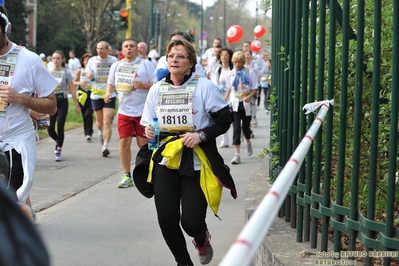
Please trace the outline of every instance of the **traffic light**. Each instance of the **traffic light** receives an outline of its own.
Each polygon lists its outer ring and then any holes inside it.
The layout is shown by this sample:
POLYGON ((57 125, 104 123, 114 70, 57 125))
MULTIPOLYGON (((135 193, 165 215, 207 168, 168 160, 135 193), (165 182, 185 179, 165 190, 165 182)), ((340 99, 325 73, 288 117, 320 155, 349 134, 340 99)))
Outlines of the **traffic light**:
POLYGON ((191 40, 192 43, 195 43, 195 32, 192 28, 191 30, 190 28, 189 33, 191 40))
POLYGON ((121 19, 120 10, 114 10, 113 13, 113 24, 114 28, 119 29, 120 29, 120 25, 121 19))
POLYGON ((120 13, 121 20, 120 23, 120 27, 123 29, 127 29, 128 27, 128 18, 129 12, 126 10, 121 10, 120 13))
POLYGON ((161 15, 158 11, 156 14, 155 12, 155 36, 161 35, 161 15))

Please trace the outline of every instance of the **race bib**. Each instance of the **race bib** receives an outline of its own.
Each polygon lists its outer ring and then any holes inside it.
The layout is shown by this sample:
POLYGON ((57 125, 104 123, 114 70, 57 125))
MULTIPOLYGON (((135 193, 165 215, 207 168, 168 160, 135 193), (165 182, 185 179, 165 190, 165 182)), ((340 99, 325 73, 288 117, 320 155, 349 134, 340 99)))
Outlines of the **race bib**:
POLYGON ((95 82, 98 83, 106 83, 108 78, 110 68, 112 64, 112 62, 98 62, 96 63, 95 82))
POLYGON ((184 87, 182 90, 176 90, 172 92, 166 92, 161 94, 161 98, 157 114, 161 128, 161 132, 170 132, 189 131, 193 130, 192 100, 192 91, 186 91, 184 87))
POLYGON ((51 70, 50 73, 59 83, 59 84, 55 89, 55 91, 61 91, 62 87, 61 88, 61 83, 63 76, 65 72, 65 69, 61 69, 63 70, 51 70))
POLYGON ((115 77, 115 88, 117 92, 119 92, 130 93, 132 89, 133 85, 133 82, 135 78, 136 74, 141 62, 141 60, 137 60, 134 64, 127 64, 123 62, 121 62, 118 66, 116 70, 115 77))
POLYGON ((156 112, 161 129, 161 132, 169 132, 194 131, 193 115, 192 104, 193 93, 198 82, 199 76, 195 76, 192 81, 188 83, 185 87, 173 88, 170 84, 166 83, 162 83, 158 97, 158 107, 156 112))
MULTIPOLYGON (((1 57, 0 60, 0 85, 4 85, 9 86, 11 85, 12 78, 14 73, 16 61, 17 61, 17 57, 21 47, 19 46, 18 46, 6 56, 1 57)), ((8 103, 4 102, 5 101, 0 100, 0 116, 6 116, 6 114, 8 103)))

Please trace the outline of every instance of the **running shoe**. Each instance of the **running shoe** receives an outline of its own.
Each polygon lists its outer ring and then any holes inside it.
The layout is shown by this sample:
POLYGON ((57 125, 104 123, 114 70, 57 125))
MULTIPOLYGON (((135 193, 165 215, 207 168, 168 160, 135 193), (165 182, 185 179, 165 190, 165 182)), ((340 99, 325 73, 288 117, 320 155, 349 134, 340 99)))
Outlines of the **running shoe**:
POLYGON ((222 148, 226 148, 230 146, 226 144, 222 144, 222 142, 219 147, 222 148))
POLYGON ((101 134, 100 133, 99 138, 101 145, 105 144, 104 143, 103 135, 101 134))
POLYGON ((108 147, 103 146, 102 151, 102 155, 103 157, 107 157, 110 153, 108 149, 106 148, 108 147))
POLYGON ((125 188, 133 186, 133 182, 131 177, 129 173, 125 173, 121 178, 121 180, 118 185, 118 188, 125 188))
POLYGON ((54 151, 55 155, 55 160, 56 162, 60 162, 62 159, 61 150, 56 150, 54 151))
POLYGON ((92 139, 90 135, 87 135, 85 136, 86 142, 91 142, 92 139))
POLYGON ((206 231, 206 237, 203 245, 204 246, 198 247, 194 239, 192 242, 197 250, 198 252, 199 259, 201 264, 204 265, 209 264, 212 259, 213 255, 213 249, 210 243, 211 236, 210 235, 208 231, 206 231))
POLYGON ((251 143, 247 143, 247 145, 246 149, 247 147, 246 152, 247 156, 251 156, 253 152, 252 145, 251 143))
POLYGON ((234 155, 234 156, 231 162, 233 164, 240 164, 241 163, 240 156, 241 155, 238 154, 234 155))

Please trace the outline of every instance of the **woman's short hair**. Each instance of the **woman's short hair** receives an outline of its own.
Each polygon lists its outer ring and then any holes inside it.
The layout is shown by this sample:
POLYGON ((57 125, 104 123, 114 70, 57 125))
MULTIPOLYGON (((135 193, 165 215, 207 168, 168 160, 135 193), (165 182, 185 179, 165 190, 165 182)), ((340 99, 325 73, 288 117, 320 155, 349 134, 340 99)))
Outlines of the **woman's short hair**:
POLYGON ((245 63, 245 56, 243 52, 242 51, 238 51, 234 53, 231 60, 233 61, 231 62, 238 62, 245 63))
POLYGON ((196 58, 197 60, 195 48, 193 46, 189 41, 185 40, 172 40, 174 41, 170 41, 168 45, 166 50, 166 54, 170 54, 169 53, 173 47, 180 45, 184 46, 185 49, 188 53, 189 60, 193 63, 193 65, 191 69, 192 72, 195 72, 196 66, 196 58))
POLYGON ((80 61, 81 66, 84 67, 84 63, 83 63, 85 58, 90 58, 93 56, 89 53, 85 53, 85 54, 81 56, 80 61))

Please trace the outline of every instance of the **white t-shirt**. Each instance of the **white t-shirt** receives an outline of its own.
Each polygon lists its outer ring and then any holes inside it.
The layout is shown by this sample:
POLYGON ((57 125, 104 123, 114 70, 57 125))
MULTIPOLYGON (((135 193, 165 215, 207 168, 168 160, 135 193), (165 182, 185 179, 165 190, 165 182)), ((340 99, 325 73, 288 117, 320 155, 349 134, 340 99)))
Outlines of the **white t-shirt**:
POLYGON ((220 67, 217 67, 214 72, 211 76, 211 80, 218 88, 222 95, 225 95, 226 91, 226 83, 228 75, 231 70, 228 68, 229 69, 224 69, 220 67), (220 75, 219 72, 219 68, 220 70, 220 75))
MULTIPOLYGON (((227 106, 227 103, 219 92, 217 87, 208 79, 201 77, 198 80, 196 87, 193 93, 192 103, 193 115, 193 121, 194 127, 198 130, 211 126, 213 124, 213 120, 208 113, 216 112, 227 106)), ((158 82, 152 86, 148 94, 140 123, 144 126, 151 123, 154 117, 156 117, 156 113, 158 109, 158 96, 162 82, 158 82)), ((194 78, 195 74, 193 74, 182 86, 184 86, 190 82, 194 78)), ((179 88, 180 86, 171 86, 174 88, 179 88)))
MULTIPOLYGON (((154 72, 154 82, 158 82, 158 80, 156 76, 156 73, 158 69, 168 69, 168 65, 166 60, 166 56, 162 56, 158 61, 156 68, 154 72)), ((205 75, 203 67, 199 64, 197 62, 196 67, 196 69, 194 73, 195 75, 193 76, 197 75, 201 77, 205 77, 205 75)))
POLYGON ((77 71, 81 66, 79 59, 75 57, 74 59, 70 58, 68 61, 68 70, 70 74, 71 74, 73 78, 74 77, 77 71))
MULTIPOLYGON (((102 59, 98 56, 94 56, 89 59, 85 69, 87 74, 88 73, 97 73, 98 62, 99 63, 105 63, 109 62, 112 63, 119 61, 116 57, 108 55, 107 59, 102 59)), ((97 88, 105 91, 107 82, 106 81, 101 83, 97 82, 96 81, 96 86, 97 88)), ((97 95, 92 92, 90 96, 91 99, 96 100, 101 99, 101 95, 97 95)), ((115 92, 110 96, 112 97, 116 97, 116 93, 115 92)), ((109 74, 109 70, 107 70, 108 72, 108 76, 109 74)))
MULTIPOLYGON (((67 95, 68 91, 68 84, 73 81, 73 78, 71 74, 67 71, 65 71, 64 74, 63 74, 59 84, 60 88, 58 89, 57 90, 58 86, 54 92, 56 95, 61 94, 67 95)), ((49 70, 52 71, 52 69, 49 70)))
MULTIPOLYGON (((215 85, 211 81, 204 77, 200 77, 193 93, 192 102, 193 125, 194 125, 196 131, 206 128, 214 124, 214 122, 210 115, 210 113, 216 112, 222 109, 228 105, 215 85)), ((154 84, 148 94, 141 119, 140 124, 145 126, 151 123, 157 112, 160 107, 158 107, 158 97, 161 87, 162 82, 154 84)), ((195 152, 193 158, 194 169, 199 171, 201 164, 195 152)), ((186 86, 195 76, 194 73, 182 86, 186 86)), ((160 164, 165 164, 167 160, 164 158, 160 164)), ((180 86, 171 86, 174 88, 179 88, 180 86)))
MULTIPOLYGON (((39 98, 46 97, 51 94, 58 85, 58 81, 54 78, 51 75, 42 61, 39 56, 25 48, 21 48, 19 52, 15 66, 15 69, 13 77, 11 81, 11 86, 20 93, 30 96, 37 92, 39 98)), ((27 108, 19 104, 11 103, 7 108, 8 121, 6 116, 0 116, 0 139, 7 127, 9 131, 25 122, 30 116, 30 114, 27 108)), ((14 43, 10 51, 2 56, 5 56, 17 46, 14 43)), ((32 127, 32 133, 34 130, 32 125, 32 127)))
MULTIPOLYGON (((0 116, 0 149, 6 151, 14 148, 21 156, 22 165, 24 174, 22 186, 16 192, 19 203, 25 203, 33 183, 34 173, 34 168, 36 161, 36 153, 35 132, 30 115, 30 110, 24 106, 16 103, 12 103, 7 107, 6 116, 0 116)), ((18 92, 28 96, 33 96, 36 92, 39 98, 46 97, 52 93, 59 83, 49 72, 38 55, 30 51, 25 48, 21 48, 18 55, 15 65, 15 70, 11 82, 11 86, 18 92)), ((17 46, 13 43, 11 49, 1 57, 6 56, 17 46)))
MULTIPOLYGON (((118 93, 119 103, 118 109, 118 113, 128 116, 133 117, 141 117, 142 113, 148 92, 148 89, 137 89, 129 93, 118 93)), ((135 80, 147 83, 154 81, 154 67, 150 61, 142 58, 136 74, 135 80)), ((114 63, 111 67, 107 83, 113 85, 114 87, 116 83, 115 78, 115 73, 117 69, 117 66, 121 63, 132 65, 141 59, 137 58, 134 62, 128 63, 122 59, 121 61, 114 63)))

